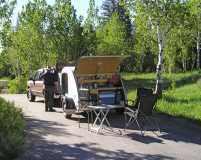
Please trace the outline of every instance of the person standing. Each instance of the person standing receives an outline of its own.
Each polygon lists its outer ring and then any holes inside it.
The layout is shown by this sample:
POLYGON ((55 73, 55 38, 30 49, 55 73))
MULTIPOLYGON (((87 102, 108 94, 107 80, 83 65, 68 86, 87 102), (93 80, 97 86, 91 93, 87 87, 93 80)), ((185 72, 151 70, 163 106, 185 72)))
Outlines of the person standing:
POLYGON ((44 80, 45 92, 45 110, 46 112, 50 111, 51 112, 56 111, 53 109, 54 101, 55 85, 55 84, 58 80, 56 76, 55 75, 54 70, 49 67, 48 67, 47 71, 40 77, 44 80))
POLYGON ((56 63, 55 72, 55 78, 56 84, 55 82, 56 92, 57 94, 61 94, 61 86, 60 82, 61 84, 60 80, 60 76, 62 68, 62 64, 58 62, 56 63))
POLYGON ((54 70, 55 87, 54 100, 54 106, 57 107, 62 107, 61 94, 61 89, 60 78, 61 74, 60 76, 62 68, 62 64, 58 62, 57 62, 55 67, 54 70))

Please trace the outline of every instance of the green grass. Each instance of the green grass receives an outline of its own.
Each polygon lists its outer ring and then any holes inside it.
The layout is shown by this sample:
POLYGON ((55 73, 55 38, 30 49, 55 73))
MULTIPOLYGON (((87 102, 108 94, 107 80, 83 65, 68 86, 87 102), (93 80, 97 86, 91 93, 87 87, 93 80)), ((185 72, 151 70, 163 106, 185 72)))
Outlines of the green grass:
POLYGON ((8 77, 0 77, 0 80, 8 80, 9 82, 10 78, 8 77))
POLYGON ((166 113, 173 116, 181 117, 197 121, 201 122, 201 86, 198 84, 189 84, 191 85, 186 85, 182 87, 171 90, 168 91, 164 93, 162 100, 159 101, 157 105, 157 110, 161 112, 166 113))
MULTIPOLYGON (((163 98, 157 102, 157 111, 173 116, 180 117, 196 121, 201 122, 201 79, 201 75, 198 71, 194 71, 192 72, 171 74, 163 74, 163 84, 164 87, 163 98)), ((154 73, 150 73, 146 74, 123 73, 123 77, 128 91, 128 98, 131 99, 135 99, 136 95, 136 88, 141 87, 143 87, 154 88, 155 84, 155 75, 154 73)))
MULTIPOLYGON (((200 72, 198 71, 191 71, 193 72, 178 73, 174 73, 170 74, 168 73, 163 73, 162 77, 164 78, 162 79, 173 80, 179 80, 190 77, 196 76, 200 74, 200 72)), ((153 80, 155 79, 156 75, 155 73, 122 73, 123 78, 126 80, 140 79, 153 80)))

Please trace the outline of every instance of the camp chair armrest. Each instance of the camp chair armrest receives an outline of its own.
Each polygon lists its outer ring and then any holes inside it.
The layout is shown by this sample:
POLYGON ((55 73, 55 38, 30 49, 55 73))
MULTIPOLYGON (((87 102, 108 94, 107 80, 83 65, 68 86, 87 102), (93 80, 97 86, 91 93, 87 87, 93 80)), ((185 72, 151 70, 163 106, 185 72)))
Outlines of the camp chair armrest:
POLYGON ((125 112, 129 112, 127 111, 134 113, 137 111, 135 110, 134 110, 128 107, 125 107, 125 112))

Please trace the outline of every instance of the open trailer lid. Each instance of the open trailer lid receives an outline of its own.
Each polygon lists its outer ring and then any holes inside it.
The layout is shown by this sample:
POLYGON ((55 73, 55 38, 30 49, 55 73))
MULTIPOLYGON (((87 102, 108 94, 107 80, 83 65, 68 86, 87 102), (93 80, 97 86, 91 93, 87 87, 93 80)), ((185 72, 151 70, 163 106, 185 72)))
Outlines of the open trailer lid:
POLYGON ((123 56, 82 56, 78 61, 75 70, 75 72, 77 76, 86 75, 106 74, 111 74, 117 72, 119 68, 120 63, 126 58, 123 56))

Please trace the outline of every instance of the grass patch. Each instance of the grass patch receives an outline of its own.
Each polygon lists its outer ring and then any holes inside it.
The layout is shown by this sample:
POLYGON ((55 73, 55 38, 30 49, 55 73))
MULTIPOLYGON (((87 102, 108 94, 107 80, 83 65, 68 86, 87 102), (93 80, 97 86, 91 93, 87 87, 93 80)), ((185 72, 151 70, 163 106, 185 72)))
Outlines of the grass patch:
POLYGON ((24 130, 25 124, 24 119, 23 119, 21 110, 14 107, 14 104, 7 102, 1 98, 0 99, 0 159, 3 160, 10 160, 16 158, 16 157, 21 149, 22 146, 24 141, 24 130))
POLYGON ((159 101, 157 106, 157 110, 161 112, 166 113, 173 116, 181 117, 197 121, 201 122, 201 93, 200 91, 201 89, 198 84, 189 84, 191 85, 182 86, 184 87, 173 89, 175 90, 170 90, 164 93, 162 100, 159 101))
POLYGON ((5 80, 9 81, 11 79, 8 77, 0 77, 0 80, 5 80))
MULTIPOLYGON (((201 122, 201 75, 198 71, 194 71, 192 72, 171 74, 163 74, 163 83, 165 87, 164 88, 163 97, 162 99, 158 101, 157 107, 157 111, 173 116, 180 117, 196 121, 201 122)), ((154 88, 155 84, 155 74, 153 73, 143 74, 139 74, 129 73, 127 74, 123 73, 123 77, 125 81, 125 85, 127 86, 128 94, 128 98, 131 99, 135 99, 136 95, 136 89, 139 87, 143 87, 154 88)))

